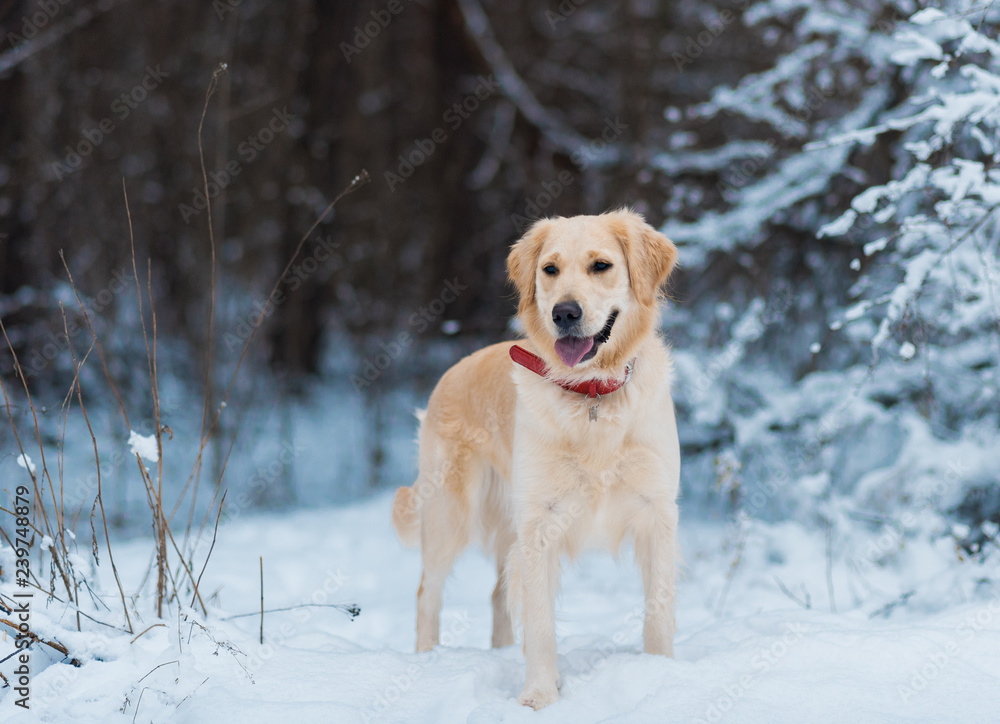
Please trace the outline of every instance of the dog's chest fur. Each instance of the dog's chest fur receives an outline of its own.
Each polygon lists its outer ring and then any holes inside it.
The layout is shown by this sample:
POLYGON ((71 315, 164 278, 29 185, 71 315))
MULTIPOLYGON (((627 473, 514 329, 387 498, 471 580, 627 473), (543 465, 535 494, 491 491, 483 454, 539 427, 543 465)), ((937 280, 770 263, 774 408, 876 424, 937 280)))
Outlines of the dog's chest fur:
POLYGON ((581 394, 569 393, 551 382, 526 371, 515 371, 514 380, 517 391, 512 469, 518 471, 511 480, 515 519, 538 511, 566 536, 569 555, 590 547, 618 548, 632 518, 656 497, 673 497, 677 492, 666 478, 659 484, 657 471, 663 470, 668 445, 663 443, 672 426, 672 404, 669 398, 669 359, 665 350, 659 345, 637 362, 636 373, 625 388, 602 398, 598 421, 590 420, 587 407, 594 402, 581 394))

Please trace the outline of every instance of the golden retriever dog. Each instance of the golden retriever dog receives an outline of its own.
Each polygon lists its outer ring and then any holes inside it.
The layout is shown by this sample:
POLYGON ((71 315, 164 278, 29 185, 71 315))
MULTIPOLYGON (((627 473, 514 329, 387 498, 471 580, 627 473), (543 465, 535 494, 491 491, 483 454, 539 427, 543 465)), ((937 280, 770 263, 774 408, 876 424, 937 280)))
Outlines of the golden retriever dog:
POLYGON ((519 293, 519 317, 527 334, 524 340, 491 345, 457 362, 439 381, 420 420, 419 475, 413 486, 398 488, 393 504, 392 521, 402 543, 421 546, 423 569, 417 596, 416 649, 424 652, 438 644, 443 585, 457 556, 473 541, 495 556, 498 576, 493 593, 493 647, 513 644, 512 619, 521 621, 527 677, 518 701, 537 710, 558 700, 559 678, 554 613, 562 557, 572 558, 584 547, 605 545, 615 552, 630 533, 645 592, 644 651, 672 657, 680 459, 673 402, 670 394, 671 358, 657 331, 661 287, 676 262, 676 246, 634 212, 621 210, 598 215, 540 220, 511 248, 507 262, 509 276, 519 293))

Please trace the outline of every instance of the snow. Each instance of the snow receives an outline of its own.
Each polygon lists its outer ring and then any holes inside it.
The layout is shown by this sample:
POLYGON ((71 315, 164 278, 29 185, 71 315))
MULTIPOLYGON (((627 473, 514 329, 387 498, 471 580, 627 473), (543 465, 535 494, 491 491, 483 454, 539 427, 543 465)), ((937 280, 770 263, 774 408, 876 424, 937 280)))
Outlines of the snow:
POLYGON ((20 467, 28 470, 33 477, 36 473, 36 468, 29 455, 21 453, 17 456, 16 461, 17 465, 20 467))
MULTIPOLYGON (((678 588, 676 659, 641 654, 642 586, 628 550, 616 562, 606 553, 587 554, 565 568, 557 612, 561 700, 538 714, 515 703, 525 674, 520 645, 490 651, 490 598, 493 564, 476 551, 461 557, 446 587, 441 646, 429 653, 413 654, 415 593, 420 577, 419 552, 401 548, 389 524, 391 497, 383 495, 345 507, 242 518, 222 529, 202 589, 219 591, 207 619, 177 611, 129 645, 130 635, 109 634, 98 626, 78 634, 58 602, 34 604, 33 625, 45 635, 58 637, 85 663, 78 669, 33 650, 32 710, 15 708, 10 690, 0 690, 0 719, 6 723, 139 721, 218 722, 486 722, 839 721, 989 721, 1000 696, 1000 590, 976 582, 997 572, 997 564, 956 566, 951 546, 922 544, 904 528, 881 530, 836 552, 831 593, 826 581, 825 536, 796 523, 766 525, 745 517, 738 527, 711 520, 682 521, 681 538, 686 567, 678 588), (265 615, 265 645, 258 644, 259 616, 225 617, 259 610, 259 556, 263 556, 266 609, 306 603, 358 603, 363 611, 354 622, 334 608, 303 608, 265 615), (888 555, 895 565, 877 564, 888 555)), ((116 560, 124 580, 136 586, 148 564, 152 541, 141 539, 115 545, 116 560)), ((135 624, 138 632, 157 621, 148 615, 135 624)))
POLYGON ((137 454, 148 461, 156 463, 159 457, 156 435, 143 436, 134 430, 130 430, 130 434, 127 443, 133 456, 137 454))
MULTIPOLYGON (((146 490, 121 444, 124 430, 99 413, 105 501, 118 525, 114 556, 133 609, 134 634, 82 622, 60 601, 37 595, 30 624, 39 635, 65 643, 84 665, 70 667, 43 646, 32 650, 32 712, 17 709, 10 689, 0 688, 0 722, 502 721, 993 721, 1000 698, 1000 494, 996 493, 998 304, 995 209, 1000 202, 1000 170, 995 169, 1000 48, 987 15, 921 10, 891 38, 881 22, 885 7, 769 0, 747 8, 742 20, 788 50, 773 67, 717 89, 707 103, 663 111, 668 121, 729 115, 753 122, 715 140, 679 128, 646 160, 649 168, 679 180, 668 214, 693 207, 665 224, 694 280, 727 256, 748 273, 700 276, 721 281, 669 308, 685 474, 681 536, 686 565, 679 587, 675 660, 641 654, 642 588, 628 549, 618 559, 596 553, 566 567, 558 610, 562 700, 537 714, 515 704, 525 673, 520 646, 489 650, 493 564, 475 552, 462 557, 446 589, 442 646, 428 654, 412 654, 419 553, 401 548, 389 524, 390 501, 379 485, 413 480, 413 410, 458 346, 423 349, 382 377, 378 394, 362 395, 344 382, 361 362, 350 358, 302 402, 287 402, 280 386, 261 395, 274 402, 232 405, 222 421, 241 434, 233 453, 204 468, 226 467, 229 498, 203 586, 208 615, 172 600, 163 622, 153 616, 152 541, 125 537, 149 529, 146 490), (814 232, 857 274, 843 275, 804 244, 795 264, 781 258, 814 232), (316 605, 265 614, 265 644, 258 643, 261 556, 267 608, 316 605), (876 139, 892 170, 866 163, 876 139), (331 604, 357 602, 363 613, 353 622, 331 604), (416 358, 433 358, 416 375, 416 358)), ((89 553, 96 475, 90 472, 91 440, 77 415, 42 417, 42 440, 58 440, 59 495, 70 505, 63 537, 39 536, 41 548, 65 546, 84 612, 122 627, 106 549, 97 565, 89 553)), ((164 491, 169 499, 188 481, 202 406, 166 393, 161 408, 178 436, 164 452, 164 491)), ((156 437, 129 430, 128 450, 158 463, 156 437)), ((9 598, 15 551, 0 543, 0 593, 9 598)), ((452 318, 440 324, 446 336, 468 331, 452 318)), ((205 497, 187 515, 201 520, 208 504, 205 497)), ((32 471, 28 455, 1 455, 32 471)), ((0 660, 11 648, 9 634, 0 640, 0 660)), ((26 286, 16 294, 26 305, 34 292, 26 286)), ((10 679, 16 663, 7 659, 0 669, 10 679)), ((50 576, 44 555, 33 569, 50 576)))

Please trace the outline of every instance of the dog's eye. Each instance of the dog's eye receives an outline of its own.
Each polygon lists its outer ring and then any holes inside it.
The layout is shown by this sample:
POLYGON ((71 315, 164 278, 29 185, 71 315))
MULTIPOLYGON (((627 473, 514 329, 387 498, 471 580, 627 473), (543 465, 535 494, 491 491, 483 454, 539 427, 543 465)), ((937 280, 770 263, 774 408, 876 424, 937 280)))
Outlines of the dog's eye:
POLYGON ((596 272, 603 272, 612 267, 612 264, 607 262, 601 261, 597 261, 592 265, 592 270, 596 272))
POLYGON ((552 276, 558 274, 558 270, 556 266, 552 264, 545 265, 542 270, 546 274, 552 276))

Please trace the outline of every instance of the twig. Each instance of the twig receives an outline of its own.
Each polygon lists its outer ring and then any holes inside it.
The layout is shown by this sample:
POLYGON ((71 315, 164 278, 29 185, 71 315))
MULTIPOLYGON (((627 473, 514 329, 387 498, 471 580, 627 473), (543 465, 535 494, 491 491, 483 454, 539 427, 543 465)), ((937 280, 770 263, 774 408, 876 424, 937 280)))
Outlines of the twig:
POLYGON ((197 691, 199 689, 208 681, 210 677, 206 677, 199 685, 186 696, 175 706, 175 711, 182 704, 194 695, 197 691))
POLYGON ((194 584, 194 594, 190 605, 193 607, 195 598, 199 598, 199 589, 201 580, 213 551, 216 542, 220 518, 226 496, 228 490, 223 493, 221 501, 220 501, 211 544, 198 577, 194 584))
POLYGON ((140 692, 139 700, 137 700, 136 707, 135 711, 133 715, 132 724, 135 724, 136 718, 141 702, 143 696, 145 691, 149 687, 144 687, 140 692))
POLYGON ((903 593, 896 599, 889 602, 869 615, 870 620, 880 615, 887 618, 894 609, 903 605, 905 605, 909 598, 914 595, 915 591, 911 590, 903 593))
POLYGON ((982 16, 976 26, 976 33, 980 32, 980 29, 994 3, 994 0, 990 0, 989 4, 984 11, 982 16))
MULTIPOLYGON (((33 632, 29 630, 26 631, 17 624, 7 619, 0 618, 0 624, 3 624, 18 632, 22 636, 26 636, 34 642, 41 643, 46 645, 62 654, 66 657, 70 656, 69 650, 62 644, 54 641, 50 641, 43 639, 33 632)), ((82 664, 78 659, 72 658, 70 662, 73 665, 78 667, 82 664)))
POLYGON ((166 627, 165 623, 154 623, 138 634, 130 641, 130 644, 134 644, 136 640, 137 640, 145 634, 154 628, 159 627, 166 627))
MULTIPOLYGON (((208 180, 203 147, 203 127, 209 103, 217 88, 219 76, 227 70, 227 63, 220 63, 212 75, 207 89, 197 134, 199 158, 203 179, 210 247, 210 280, 208 320, 206 335, 206 363, 203 402, 203 413, 201 429, 202 443, 205 439, 212 394, 212 374, 214 355, 214 329, 216 286, 216 248, 211 200, 208 187, 208 180)), ((185 543, 189 536, 199 487, 201 472, 201 454, 196 460, 196 472, 191 501, 191 508, 184 538, 185 543)))
POLYGON ((832 536, 832 527, 831 523, 828 519, 826 522, 827 527, 826 536, 826 575, 831 612, 836 614, 837 610, 835 600, 833 580, 832 536))
MULTIPOLYGON (((13 346, 9 338, 1 316, 0 318, 0 329, 13 359, 15 370, 22 384, 32 415, 36 439, 38 443, 42 474, 48 480, 53 502, 57 507, 57 499, 52 481, 47 466, 37 412, 28 384, 13 346)), ((34 504, 38 506, 48 537, 54 540, 59 538, 59 533, 53 534, 47 511, 44 502, 44 486, 40 489, 38 485, 37 475, 25 466, 33 482, 34 504)), ((54 564, 62 577, 69 599, 73 600, 73 588, 53 545, 50 549, 54 564)), ((10 408, 5 387, 0 383, 6 403, 7 411, 21 455, 25 454, 10 408)), ((57 509, 57 524, 61 523, 57 509)), ((66 566, 70 565, 67 557, 66 566)))
POLYGON ((738 548, 729 570, 726 576, 725 584, 716 607, 715 615, 720 617, 733 578, 738 567, 741 561, 748 533, 745 530, 742 534, 738 544, 738 548))
MULTIPOLYGON (((132 633, 122 628, 102 621, 86 613, 73 603, 65 601, 52 591, 46 589, 40 586, 36 577, 32 571, 31 575, 36 581, 27 581, 27 586, 33 588, 48 597, 65 605, 69 610, 90 620, 96 624, 119 631, 123 633, 132 633)), ((11 610, 4 605, 0 604, 0 608, 5 613, 10 614, 11 610)))
POLYGON ((265 611, 264 608, 264 591, 263 568, 263 559, 261 554, 260 559, 260 602, 261 606, 260 611, 260 632, 259 641, 262 646, 263 644, 264 616, 265 611))
MULTIPOLYGON (((216 487, 209 505, 206 511, 197 533, 194 537, 194 541, 200 541, 210 519, 212 510, 216 508, 217 501, 219 501, 220 493, 225 493, 228 489, 222 489, 221 482, 224 474, 232 448, 235 444, 235 440, 241 429, 241 422, 239 420, 234 426, 233 435, 230 444, 230 449, 227 453, 222 466, 222 474, 220 474, 219 483, 216 487)), ((221 512, 221 507, 217 512, 217 519, 221 512)))
MULTIPOLYGON (((207 609, 198 592, 195 580, 191 568, 186 565, 182 565, 181 567, 195 588, 195 598, 200 605, 203 613, 207 614, 207 609)), ((153 494, 153 485, 148 473, 138 453, 135 456, 139 464, 140 472, 146 485, 147 495, 150 496, 153 494)), ((178 556, 183 563, 184 558, 183 554, 172 533, 169 526, 164 526, 163 530, 178 556)), ((165 567, 166 572, 172 576, 169 566, 165 567)), ((173 581, 175 593, 177 592, 177 586, 176 581, 173 581)), ((150 503, 152 509, 154 504, 150 503)))
POLYGON ((774 579, 781 591, 793 601, 807 610, 811 610, 811 600, 808 591, 802 586, 805 597, 805 601, 801 600, 792 593, 775 574, 774 579))
MULTIPOLYGON (((128 414, 117 386, 109 370, 106 357, 87 310, 71 272, 65 257, 64 251, 60 248, 59 255, 70 282, 75 297, 93 341, 93 347, 97 349, 103 372, 108 385, 115 397, 128 429, 132 429, 128 414)), ((145 474, 145 468, 137 454, 137 459, 141 473, 145 474)), ((103 499, 101 495, 101 505, 103 514, 103 499)), ((109 556, 111 555, 109 544, 109 556)))
MULTIPOLYGON (((146 678, 160 668, 172 664, 179 664, 179 660, 173 660, 159 664, 138 680, 137 684, 142 682, 146 678)), ((138 709, 138 703, 137 706, 138 709)))
POLYGON ((79 379, 81 365, 76 356, 73 345, 69 342, 68 323, 62 301, 59 305, 63 320, 68 345, 74 365, 77 397, 92 443, 95 461, 97 480, 97 493, 96 502, 100 508, 108 554, 116 584, 118 588, 129 632, 134 633, 128 610, 122 585, 113 556, 103 501, 100 461, 96 439, 91 423, 82 398, 82 388, 79 379))
MULTIPOLYGON (((252 684, 254 680, 252 674, 246 668, 240 660, 238 656, 246 656, 234 643, 224 640, 217 640, 207 628, 195 619, 185 616, 185 621, 190 621, 192 633, 196 625, 218 648, 224 649, 233 656, 234 660, 241 668, 247 676, 252 684)), ((255 613, 250 615, 256 615, 256 611, 255 613)))
MULTIPOLYGON (((69 574, 73 574, 72 566, 65 543, 65 537, 62 531, 62 521, 54 488, 45 460, 44 449, 36 411, 27 382, 19 363, 16 353, 0 317, 0 328, 14 361, 15 368, 21 380, 33 416, 35 435, 38 442, 43 474, 48 481, 56 512, 56 517, 59 531, 53 538, 51 526, 44 503, 44 486, 39 490, 37 475, 26 463, 25 468, 31 478, 35 495, 34 504, 39 507, 48 537, 54 541, 48 547, 51 557, 51 563, 60 574, 70 600, 74 600, 75 587, 71 585, 69 574), (60 540, 65 561, 65 568, 54 545, 55 540, 60 540)), ((0 379, 0 389, 3 393, 7 413, 21 456, 25 456, 24 449, 11 410, 6 388, 0 379)), ((41 533, 32 521, 28 524, 37 532, 41 533)))
POLYGON ((73 291, 89 331, 95 344, 106 380, 115 396, 128 428, 132 429, 127 412, 117 387, 111 375, 104 352, 85 306, 76 285, 62 249, 59 249, 59 255, 70 282, 70 286, 73 291))
MULTIPOLYGON (((158 366, 157 361, 158 333, 155 304, 153 298, 151 281, 152 277, 151 260, 147 256, 147 290, 150 307, 151 321, 153 332, 153 338, 151 360, 151 377, 150 388, 154 406, 154 423, 158 454, 157 463, 158 486, 157 491, 157 507, 161 528, 169 533, 169 523, 166 519, 164 514, 162 493, 163 479, 163 463, 164 459, 162 434, 165 427, 162 423, 158 383, 158 366)), ((162 549, 166 561, 166 544, 163 540, 162 549)), ((181 563, 187 565, 184 560, 181 555, 181 563)), ((174 595, 179 595, 175 586, 174 595)), ((174 434, 170 431, 171 440, 174 434)), ((170 568, 165 564, 164 569, 170 568)))
MULTIPOLYGON (((156 431, 158 479, 158 493, 149 497, 157 503, 153 510, 156 517, 155 530, 158 555, 157 562, 157 616, 162 618, 162 602, 166 595, 166 577, 167 555, 165 538, 162 529, 165 524, 162 507, 162 466, 163 456, 159 409, 158 382, 154 366, 156 345, 155 332, 153 347, 151 351, 143 306, 143 297, 137 269, 133 227, 125 177, 122 182, 124 200, 128 224, 131 259, 137 294, 138 311, 146 353, 151 397, 154 413, 154 422, 156 431)), ((151 269, 147 266, 147 282, 151 285, 151 269)), ((155 309, 150 299, 150 303, 155 325, 155 309)))
MULTIPOLYGON (((961 244, 969 238, 973 236, 1000 207, 1000 201, 987 208, 980 219, 938 254, 934 264, 930 265, 923 275, 912 297, 905 303, 917 302, 921 297, 932 274, 946 257, 961 244)), ((859 385, 856 391, 873 378, 875 369, 879 361, 879 350, 872 346, 873 358, 865 377, 859 385)), ((944 225, 948 230, 950 237, 951 231, 951 225, 944 225)))
MULTIPOLYGON (((361 610, 357 604, 323 604, 306 603, 291 606, 265 610, 263 613, 271 613, 284 612, 304 608, 334 608, 342 611, 349 616, 352 620, 360 614, 361 610)), ((255 611, 253 612, 233 615, 221 618, 221 620, 230 620, 247 617, 261 615, 261 612, 255 611)))
MULTIPOLYGON (((202 458, 207 441, 206 435, 211 434, 227 404, 248 351, 263 322, 265 315, 260 315, 245 342, 225 393, 216 409, 214 418, 206 433, 202 437, 193 470, 181 493, 182 500, 193 479, 202 458)), ((326 216, 343 197, 355 191, 370 182, 370 176, 364 168, 327 206, 317 217, 314 222, 301 238, 283 270, 278 276, 267 298, 269 304, 308 238, 326 216)), ((169 523, 179 506, 179 501, 168 518, 169 523)))

